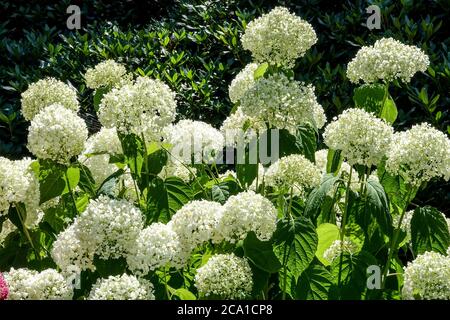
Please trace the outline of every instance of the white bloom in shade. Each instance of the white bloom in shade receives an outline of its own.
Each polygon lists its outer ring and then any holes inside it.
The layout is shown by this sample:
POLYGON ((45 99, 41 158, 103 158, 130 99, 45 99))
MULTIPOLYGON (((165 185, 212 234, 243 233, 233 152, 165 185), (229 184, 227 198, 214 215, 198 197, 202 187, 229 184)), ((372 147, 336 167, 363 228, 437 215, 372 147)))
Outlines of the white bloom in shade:
POLYGON ((111 276, 105 279, 98 279, 92 288, 88 298, 88 300, 154 300, 155 298, 153 290, 153 286, 150 281, 143 279, 139 279, 131 275, 123 274, 119 276, 111 276))
POLYGON ((126 70, 124 66, 118 63, 113 60, 107 60, 98 64, 93 68, 88 69, 85 75, 86 87, 93 89, 97 89, 103 87, 112 87, 118 84, 120 84, 123 78, 126 74, 126 70))
POLYGON ((199 268, 195 276, 195 285, 198 289, 199 293, 207 297, 209 296, 218 297, 225 299, 245 299, 250 295, 253 287, 252 271, 247 259, 238 257, 233 254, 219 254, 211 257, 206 264, 199 268))
POLYGON ((0 248, 3 247, 5 241, 8 236, 17 229, 13 223, 9 220, 5 220, 3 223, 2 228, 0 232, 0 248))
POLYGON ((172 145, 171 155, 177 160, 182 161, 186 164, 191 164, 193 159, 194 163, 210 162, 214 160, 216 156, 220 154, 224 146, 224 138, 220 131, 208 124, 200 121, 184 120, 180 120, 177 124, 166 127, 164 131, 165 132, 166 142, 172 145))
POLYGON ((227 171, 221 174, 219 174, 218 178, 222 180, 229 179, 227 178, 232 178, 236 180, 237 178, 236 172, 232 170, 227 170, 227 171))
POLYGON ((154 223, 141 231, 137 239, 135 244, 131 249, 127 257, 127 262, 130 269, 136 274, 141 275, 145 275, 149 272, 161 267, 169 266, 176 267, 183 267, 189 256, 189 252, 184 254, 178 235, 171 229, 170 225, 166 225, 161 223, 154 223))
POLYGON ((428 123, 423 123, 419 125, 415 125, 409 130, 402 132, 395 133, 391 142, 387 156, 386 169, 389 172, 396 175, 401 175, 405 180, 405 182, 413 186, 419 186, 424 182, 426 182, 436 177, 442 177, 448 181, 450 177, 450 141, 445 134, 440 131, 433 128, 428 123))
POLYGON ((195 200, 186 204, 176 212, 169 223, 170 227, 178 234, 181 243, 187 250, 191 250, 214 238, 216 235, 216 229, 222 214, 222 206, 216 202, 204 200, 195 200))
POLYGON ((360 49, 356 55, 348 65, 347 72, 347 77, 354 83, 359 83, 361 79, 364 83, 372 83, 381 80, 387 83, 395 79, 399 79, 406 83, 409 82, 416 72, 422 72, 426 71, 429 65, 429 58, 421 49, 414 46, 406 45, 398 41, 391 38, 383 38, 376 41, 373 46, 365 46, 360 49))
POLYGON ((265 197, 252 191, 246 191, 230 197, 223 206, 223 212, 217 228, 217 237, 213 240, 216 242, 223 240, 233 243, 245 238, 248 232, 252 231, 256 233, 257 238, 263 241, 269 240, 272 236, 276 228, 277 211, 274 205, 265 197))
POLYGON ((98 112, 99 119, 103 126, 110 128, 116 127, 119 132, 129 132, 137 134, 139 136, 144 135, 146 141, 160 141, 162 136, 162 129, 174 121, 176 114, 176 107, 175 94, 166 84, 159 80, 155 80, 144 77, 140 77, 132 84, 126 84, 119 88, 114 88, 103 96, 98 112))
POLYGON ((254 85, 255 82, 254 77, 254 73, 258 67, 258 64, 254 63, 250 63, 245 66, 243 70, 240 71, 232 81, 229 87, 229 96, 232 103, 237 103, 247 90, 254 85))
POLYGON ((39 182, 30 166, 33 161, 29 158, 25 158, 21 160, 12 161, 6 158, 0 157, 0 215, 6 214, 10 207, 20 203, 25 204, 26 214, 26 218, 24 222, 27 228, 34 228, 40 221, 43 214, 39 206, 40 198, 39 182))
POLYGON ((79 109, 79 105, 76 92, 72 87, 60 81, 53 78, 46 78, 31 84, 26 91, 21 94, 22 112, 23 115, 26 120, 31 120, 41 111, 45 108, 53 104, 58 104, 72 111, 77 112, 79 109))
MULTIPOLYGON (((405 239, 408 243, 411 239, 411 221, 414 213, 414 209, 409 211, 405 212, 400 228, 402 231, 406 233, 406 237, 405 239)), ((392 225, 396 228, 398 227, 400 218, 400 215, 393 215, 392 225)))
POLYGON ((171 158, 158 175, 160 178, 165 179, 169 177, 176 177, 182 179, 185 183, 189 183, 191 181, 196 177, 197 169, 194 167, 188 166, 173 158, 171 158))
POLYGON ((315 152, 315 162, 316 166, 320 169, 323 174, 327 173, 326 172, 327 165, 328 159, 328 149, 322 149, 315 152))
POLYGON ((84 212, 81 213, 67 229, 57 236, 57 240, 53 243, 52 256, 54 260, 60 268, 66 272, 73 266, 80 270, 94 270, 93 260, 95 255, 104 260, 111 258, 116 259, 120 257, 126 257, 128 253, 135 244, 137 238, 143 227, 143 218, 140 210, 131 203, 126 200, 121 200, 111 199, 106 196, 101 196, 95 200, 91 200, 84 212))
POLYGON ((261 134, 267 129, 266 124, 262 121, 254 117, 248 116, 243 113, 241 108, 239 106, 236 111, 225 119, 220 129, 220 130, 225 138, 225 142, 226 146, 236 147, 240 143, 249 143, 252 139, 257 137, 257 134, 261 134))
POLYGON ((263 122, 267 122, 271 125, 279 129, 286 129, 294 133, 298 125, 309 123, 313 123, 316 127, 321 128, 325 122, 325 115, 322 107, 318 102, 312 85, 306 85, 300 82, 290 79, 283 74, 275 74, 265 78, 259 78, 252 87, 247 90, 240 101, 240 107, 244 115, 258 119, 263 122))
POLYGON ((426 252, 420 255, 413 261, 408 263, 404 270, 404 286, 402 292, 403 299, 410 300, 434 300, 439 299, 446 300, 450 299, 450 258, 435 252, 426 252))
POLYGON ((387 153, 393 134, 393 128, 383 120, 378 118, 374 115, 363 110, 354 108, 345 110, 341 115, 332 122, 326 126, 325 131, 323 135, 325 143, 329 148, 342 151, 342 156, 347 159, 349 165, 359 164, 369 166, 378 164, 387 153))
POLYGON ((337 258, 341 255, 342 252, 350 254, 355 254, 359 249, 357 245, 353 242, 351 240, 345 239, 344 240, 342 246, 341 244, 341 240, 335 240, 330 246, 323 254, 323 258, 327 260, 331 263, 337 258))
POLYGON ((70 300, 73 295, 73 291, 67 280, 59 273, 53 269, 47 269, 39 273, 37 271, 25 269, 12 269, 4 275, 9 287, 9 294, 8 299, 13 300, 70 300))
POLYGON ((322 174, 320 169, 314 164, 302 155, 297 154, 293 154, 281 158, 270 166, 265 173, 264 177, 266 186, 276 187, 284 190, 287 192, 291 192, 291 187, 294 194, 303 197, 306 191, 314 188, 320 184, 322 174))
POLYGON ((289 12, 288 8, 280 7, 276 7, 268 13, 250 22, 247 26, 241 40, 244 49, 251 51, 254 59, 259 62, 266 62, 270 64, 286 66, 290 68, 294 66, 296 59, 303 56, 308 49, 317 42, 317 37, 313 28, 308 22, 289 12))
POLYGON ((76 113, 60 105, 55 104, 47 107, 37 114, 31 122, 28 135, 28 148, 35 156, 41 159, 49 159, 66 165, 72 157, 80 155, 84 149, 88 135, 88 131, 85 123, 83 119, 78 117, 76 113))

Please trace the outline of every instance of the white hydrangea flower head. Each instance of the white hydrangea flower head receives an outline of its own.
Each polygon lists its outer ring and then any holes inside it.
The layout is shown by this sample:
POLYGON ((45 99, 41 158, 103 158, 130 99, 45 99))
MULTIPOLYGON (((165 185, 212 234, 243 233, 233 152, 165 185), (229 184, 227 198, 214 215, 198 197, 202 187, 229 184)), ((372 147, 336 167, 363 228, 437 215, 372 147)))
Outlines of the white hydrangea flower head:
POLYGON ((68 300, 72 299, 73 291, 67 280, 59 273, 53 269, 47 269, 39 273, 37 271, 25 269, 16 269, 12 268, 9 272, 5 273, 5 278, 8 284, 10 292, 9 293, 8 299, 13 300, 68 300))
POLYGON ((168 162, 162 169, 158 176, 163 179, 170 177, 176 177, 182 179, 186 183, 191 182, 196 176, 197 172, 197 168, 184 164, 177 160, 171 158, 168 162))
POLYGON ((122 65, 118 63, 113 60, 107 60, 98 64, 93 68, 89 68, 85 74, 86 87, 93 89, 97 89, 103 87, 109 87, 111 88, 121 83, 126 75, 126 68, 122 65))
POLYGON ((313 28, 308 22, 289 12, 288 8, 280 7, 276 7, 268 13, 250 22, 247 26, 241 40, 244 49, 251 51, 254 59, 258 62, 266 62, 270 64, 284 66, 290 68, 294 67, 296 59, 303 56, 308 49, 317 42, 317 37, 313 28))
POLYGON ((99 107, 98 114, 99 119, 103 126, 110 128, 117 127, 118 132, 133 133, 139 136, 144 135, 146 141, 160 141, 162 136, 162 129, 174 121, 176 114, 176 105, 175 94, 166 84, 161 81, 139 76, 133 84, 126 84, 119 88, 114 88, 103 96, 99 107))
POLYGON ((383 38, 376 41, 373 46, 365 46, 360 49, 356 55, 348 65, 347 72, 347 77, 354 83, 359 83, 361 79, 364 83, 372 83, 381 80, 387 84, 395 79, 399 79, 408 84, 416 72, 422 72, 426 71, 430 63, 429 58, 421 49, 414 46, 404 44, 392 38, 383 38))
POLYGON ((264 123, 268 122, 270 126, 280 129, 286 129, 295 134, 298 125, 307 123, 311 123, 320 129, 325 123, 326 119, 323 108, 318 102, 312 85, 307 85, 289 78, 283 74, 278 73, 264 78, 259 78, 252 87, 247 90, 240 100, 240 107, 244 115, 258 119, 264 123))
POLYGON ((162 223, 154 223, 141 231, 134 245, 127 256, 127 262, 130 269, 134 274, 141 275, 145 275, 149 272, 161 267, 169 266, 176 267, 183 267, 189 256, 189 251, 187 254, 183 252, 183 248, 179 240, 177 233, 173 231, 171 227, 162 223))
POLYGON ((292 193, 303 198, 307 190, 317 187, 320 183, 322 175, 321 171, 317 166, 300 154, 292 154, 279 159, 268 168, 264 175, 264 181, 266 186, 269 186, 283 189, 287 192, 290 192, 292 187, 292 193))
POLYGON ((164 130, 166 140, 165 141, 172 145, 172 149, 171 153, 175 160, 181 161, 186 164, 192 164, 192 158, 195 163, 211 162, 220 154, 224 146, 224 138, 221 132, 205 122, 188 120, 180 120, 177 124, 168 126, 164 130))
POLYGON ((25 158, 20 160, 12 161, 4 157, 0 157, 0 215, 6 214, 10 206, 14 206, 19 203, 25 204, 26 214, 26 218, 24 223, 27 228, 33 228, 39 223, 43 215, 42 211, 39 206, 40 198, 39 182, 30 166, 33 161, 29 158, 25 158))
POLYGON ((253 231, 261 241, 267 241, 271 238, 276 229, 277 211, 274 205, 265 197, 252 191, 246 191, 230 197, 223 206, 223 212, 217 227, 217 235, 213 242, 219 242, 225 240, 231 243, 235 243, 240 240, 245 239, 247 233, 253 231))
POLYGON ((255 81, 254 77, 254 73, 258 67, 258 63, 249 63, 240 71, 232 81, 229 87, 229 96, 232 103, 237 103, 247 90, 254 85, 255 81))
POLYGON ((227 179, 228 178, 232 178, 236 180, 237 180, 237 175, 235 171, 231 170, 227 170, 227 171, 221 174, 219 174, 218 179, 223 180, 227 179))
POLYGON ((118 167, 114 164, 110 162, 110 156, 107 154, 99 154, 97 155, 92 155, 88 157, 82 154, 79 158, 79 162, 88 168, 94 180, 96 185, 99 186, 110 176, 118 170, 118 167))
POLYGON ((413 186, 420 186, 423 182, 427 182, 433 178, 442 177, 447 181, 450 179, 450 139, 442 132, 433 128, 427 122, 421 124, 412 126, 412 128, 406 131, 395 133, 394 135, 387 154, 386 170, 392 174, 401 175, 405 180, 405 182, 413 186))
POLYGON ((410 300, 434 300, 439 299, 446 300, 450 299, 450 258, 435 252, 426 252, 420 255, 413 261, 408 263, 408 264, 404 269, 404 286, 402 292, 403 299, 410 300))
POLYGON ((195 285, 201 295, 219 297, 225 299, 246 299, 251 293, 253 286, 252 270, 248 262, 245 258, 238 257, 233 254, 219 254, 211 257, 206 264, 199 268, 195 276, 195 285))
POLYGON ((328 159, 328 149, 320 149, 322 150, 317 150, 315 153, 315 163, 317 167, 321 170, 322 174, 326 174, 326 171, 328 159))
POLYGON ((323 258, 327 260, 331 263, 337 258, 340 257, 340 256, 342 252, 350 254, 355 254, 359 249, 359 247, 352 241, 348 239, 344 239, 343 243, 342 245, 341 240, 335 240, 330 246, 323 254, 323 258))
POLYGON ((258 134, 262 134, 267 129, 265 123, 257 118, 246 115, 242 112, 242 110, 239 106, 236 111, 225 119, 220 129, 220 130, 225 138, 225 146, 236 147, 240 143, 249 143, 252 139, 256 138, 258 134))
MULTIPOLYGON (((401 230, 406 233, 406 236, 405 240, 406 242, 410 242, 411 238, 411 222, 414 212, 414 210, 409 210, 411 211, 406 211, 402 220, 400 227, 401 230)), ((400 215, 393 215, 393 218, 392 223, 393 227, 397 228, 399 223, 400 215)))
POLYGON ((68 109, 61 105, 55 104, 47 107, 37 114, 31 122, 28 135, 28 149, 37 157, 41 159, 50 159, 62 164, 67 164, 72 157, 80 155, 84 149, 88 135, 88 131, 84 120, 78 116, 75 112, 68 109))
POLYGON ((51 105, 56 104, 60 105, 76 113, 79 109, 76 90, 64 83, 54 78, 46 78, 31 84, 26 91, 21 94, 22 113, 25 119, 30 121, 41 111, 45 108, 51 105))
POLYGON ((123 274, 119 276, 110 276, 105 279, 98 279, 92 288, 88 298, 88 300, 155 300, 153 286, 150 281, 143 279, 139 279, 131 275, 123 274))
POLYGON ((323 135, 325 144, 330 148, 334 150, 342 150, 342 155, 347 161, 349 165, 353 165, 357 164, 364 165, 369 167, 378 164, 387 153, 393 134, 393 128, 383 120, 376 117, 376 116, 361 109, 354 108, 345 110, 341 115, 326 126, 325 131, 323 135))
POLYGON ((204 200, 194 200, 186 204, 175 213, 169 223, 170 227, 178 234, 182 246, 186 248, 185 250, 191 250, 211 240, 216 237, 218 223, 222 214, 222 207, 220 203, 204 200))

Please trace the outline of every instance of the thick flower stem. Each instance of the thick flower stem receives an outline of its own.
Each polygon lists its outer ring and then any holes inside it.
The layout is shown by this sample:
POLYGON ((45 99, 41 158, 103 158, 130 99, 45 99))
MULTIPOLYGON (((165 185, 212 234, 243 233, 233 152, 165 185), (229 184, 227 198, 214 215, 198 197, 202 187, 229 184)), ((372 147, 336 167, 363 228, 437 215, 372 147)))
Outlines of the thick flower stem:
POLYGON ((338 285, 339 285, 341 281, 342 267, 343 254, 343 250, 345 231, 346 223, 348 212, 349 202, 350 186, 352 177, 353 167, 350 167, 349 176, 346 189, 345 200, 345 206, 344 213, 341 220, 341 228, 340 233, 341 249, 339 266, 338 285))
POLYGON ((79 215, 77 214, 79 213, 77 207, 76 202, 72 188, 70 184, 70 181, 67 172, 67 170, 65 170, 65 175, 69 192, 74 206, 74 211, 75 215, 79 215))

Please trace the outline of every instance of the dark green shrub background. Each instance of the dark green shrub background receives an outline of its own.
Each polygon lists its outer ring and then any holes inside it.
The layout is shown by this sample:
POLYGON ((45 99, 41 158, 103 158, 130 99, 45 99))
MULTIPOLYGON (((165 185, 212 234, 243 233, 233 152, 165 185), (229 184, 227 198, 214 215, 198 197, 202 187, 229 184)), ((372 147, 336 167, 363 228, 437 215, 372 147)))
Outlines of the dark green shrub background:
MULTIPOLYGON (((396 123, 397 129, 408 128, 411 124, 426 121, 445 132, 450 133, 450 121, 448 110, 450 103, 450 56, 448 50, 450 43, 450 0, 420 1, 405 0, 383 1, 328 1, 322 0, 274 1, 215 0, 206 2, 197 0, 105 1, 41 1, 1 1, 0 8, 3 21, 0 25, 0 155, 17 159, 28 154, 25 146, 27 125, 20 114, 20 93, 27 89, 28 84, 46 76, 52 76, 71 83, 78 89, 84 117, 93 132, 99 127, 91 109, 92 91, 84 88, 83 75, 86 69, 105 59, 111 58, 123 63, 135 74, 161 78, 177 92, 180 117, 198 119, 219 126, 232 107, 228 97, 228 86, 233 77, 251 59, 250 54, 242 49, 239 38, 247 22, 278 5, 284 5, 311 23, 318 34, 319 41, 305 57, 299 60, 295 69, 297 78, 314 84, 319 101, 324 106, 329 120, 344 109, 352 106, 352 94, 354 87, 345 76, 346 65, 362 45, 370 45, 382 36, 390 36, 403 42, 419 46, 430 56, 431 65, 427 73, 416 75, 409 85, 397 84, 390 90, 399 108, 399 118, 396 123), (69 4, 78 4, 82 10, 82 29, 78 32, 66 29, 67 9, 69 4), (366 8, 373 3, 379 5, 382 13, 382 30, 370 30, 364 26, 367 17, 366 8)), ((450 199, 449 184, 440 181, 429 185, 419 198, 447 212, 450 199)))

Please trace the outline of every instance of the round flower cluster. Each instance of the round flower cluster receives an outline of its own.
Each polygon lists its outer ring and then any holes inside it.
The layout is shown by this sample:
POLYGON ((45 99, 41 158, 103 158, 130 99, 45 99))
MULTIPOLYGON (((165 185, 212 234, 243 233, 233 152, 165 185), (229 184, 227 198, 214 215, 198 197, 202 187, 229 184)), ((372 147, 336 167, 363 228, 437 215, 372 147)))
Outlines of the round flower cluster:
POLYGON ((39 273, 37 271, 25 269, 12 269, 4 275, 9 288, 8 300, 68 300, 72 299, 73 293, 72 287, 65 278, 54 269, 47 269, 39 273))
POLYGON ((233 254, 219 254, 211 257, 206 264, 198 269, 195 278, 195 285, 200 293, 206 297, 211 296, 219 297, 225 299, 244 299, 250 295, 253 287, 252 271, 248 261, 244 258, 238 257, 233 254))
POLYGON ((322 174, 320 169, 302 155, 298 154, 293 154, 281 158, 271 165, 264 174, 264 181, 267 186, 276 187, 285 190, 286 192, 290 192, 292 187, 293 194, 301 197, 305 195, 305 191, 314 188, 320 184, 322 174))
POLYGON ((295 80, 291 80, 283 74, 275 74, 265 78, 261 78, 256 81, 254 85, 245 92, 240 101, 240 107, 244 115, 258 119, 263 122, 267 122, 271 125, 279 129, 286 129, 295 133, 298 125, 305 123, 312 123, 319 129, 325 124, 326 118, 322 106, 318 103, 315 95, 313 86, 304 84, 295 80))
POLYGON ((258 64, 254 63, 248 63, 244 69, 240 71, 232 81, 229 87, 229 96, 232 103, 237 103, 249 88, 250 88, 255 84, 254 73, 258 69, 258 64))
POLYGON ((426 252, 420 255, 413 261, 408 263, 404 270, 404 286, 402 292, 403 299, 412 300, 431 300, 442 299, 446 300, 450 299, 450 258, 435 252, 426 252))
POLYGON ((26 91, 21 94, 22 114, 26 120, 31 120, 41 111, 45 108, 53 104, 59 104, 72 111, 77 112, 79 109, 79 105, 76 92, 73 88, 54 78, 46 78, 31 84, 26 91))
POLYGON ((9 294, 9 289, 5 279, 2 273, 0 273, 0 301, 2 300, 6 300, 9 294))
POLYGON ((423 72, 427 70, 430 62, 428 56, 420 49, 414 46, 406 45, 392 38, 384 38, 377 40, 373 46, 366 46, 361 48, 349 64, 347 71, 347 76, 352 83, 357 83, 361 80, 366 83, 372 83, 381 80, 387 83, 397 78, 408 84, 416 72, 423 72))
POLYGON ((171 158, 158 175, 160 178, 165 179, 169 177, 176 177, 182 179, 186 184, 193 180, 196 176, 197 170, 195 167, 188 166, 173 158, 171 158))
POLYGON ((342 114, 327 126, 323 135, 325 144, 332 149, 342 151, 342 156, 347 159, 349 165, 359 164, 364 165, 369 167, 380 162, 387 152, 393 135, 393 128, 384 121, 376 117, 376 116, 361 109, 354 108, 345 110, 342 114))
POLYGON ((245 238, 248 232, 253 231, 261 241, 266 241, 271 238, 276 228, 277 211, 274 205, 265 197, 252 191, 246 191, 230 197, 223 206, 223 212, 218 224, 217 229, 218 237, 213 241, 218 242, 221 240, 225 240, 231 243, 235 243, 240 240, 245 238))
POLYGON ((98 199, 90 201, 85 211, 78 216, 72 225, 59 235, 53 245, 52 254, 53 259, 61 269, 66 270, 70 267, 75 266, 80 270, 89 269, 94 269, 92 262, 95 255, 104 260, 111 258, 116 259, 120 257, 126 257, 129 251, 134 245, 139 234, 143 227, 143 221, 141 211, 131 203, 125 200, 121 200, 111 199, 106 196, 100 196, 98 199))
POLYGON ((124 66, 118 63, 113 60, 107 60, 98 64, 93 68, 88 69, 85 75, 86 87, 93 89, 97 89, 103 87, 112 87, 122 82, 122 78, 126 75, 126 70, 124 66))
POLYGON ((342 252, 350 254, 352 254, 356 253, 359 249, 357 245, 350 240, 346 239, 345 238, 342 244, 340 240, 335 240, 330 246, 323 254, 323 258, 327 260, 331 263, 337 258, 341 255, 342 252))
POLYGON ((184 254, 177 234, 171 229, 170 225, 166 225, 161 223, 154 223, 141 231, 135 243, 131 248, 127 258, 127 262, 129 267, 135 274, 144 275, 157 268, 169 265, 175 267, 181 267, 188 258, 188 254, 184 254))
POLYGON ((25 205, 26 213, 26 218, 24 223, 27 228, 31 228, 37 225, 40 221, 43 214, 39 206, 40 198, 39 182, 30 166, 33 161, 29 158, 25 158, 21 160, 12 161, 6 158, 0 157, 0 216, 7 213, 9 207, 21 203, 25 205))
POLYGON ((405 182, 413 186, 419 186, 435 177, 443 177, 447 181, 450 177, 450 141, 444 133, 433 128, 428 123, 423 123, 419 125, 415 125, 409 130, 402 132, 395 133, 389 148, 387 155, 386 170, 391 173, 401 175, 405 180, 405 182))
POLYGON ((216 202, 204 200, 195 200, 186 204, 176 212, 169 223, 169 225, 178 235, 184 250, 189 251, 216 237, 218 223, 222 214, 222 206, 216 202))
POLYGON ((280 65, 290 68, 294 66, 296 59, 303 56, 308 49, 317 42, 317 36, 312 26, 306 21, 295 15, 290 13, 288 9, 283 7, 276 7, 268 13, 250 22, 247 26, 244 33, 241 38, 243 48, 252 52, 252 56, 259 62, 268 62, 269 64, 280 65))
POLYGON ((222 150, 224 146, 224 138, 221 132, 206 123, 200 121, 184 120, 180 120, 177 124, 166 127, 164 133, 167 142, 172 145, 172 149, 171 154, 178 160, 186 164, 191 164, 192 161, 196 164, 213 161, 222 150))
POLYGON ((105 279, 98 279, 96 283, 93 286, 89 295, 88 300, 154 300, 155 298, 153 290, 153 286, 150 281, 143 279, 139 279, 131 275, 123 274, 119 276, 110 276, 105 279))
POLYGON ((134 83, 126 84, 120 88, 114 88, 103 96, 99 107, 98 114, 99 119, 103 126, 110 128, 115 126, 119 132, 132 132, 139 136, 144 135, 146 141, 160 141, 162 134, 162 129, 174 121, 176 114, 176 108, 175 93, 165 84, 161 81, 139 76, 134 83))
POLYGON ((96 183, 99 185, 119 168, 114 164, 110 163, 110 155, 117 155, 123 153, 121 143, 119 139, 115 128, 102 128, 99 132, 93 135, 87 140, 85 149, 78 159, 80 163, 88 167, 96 183))
POLYGON ((37 157, 41 159, 50 159, 62 164, 67 164, 72 157, 80 155, 84 148, 88 135, 88 131, 84 120, 77 116, 76 112, 70 110, 59 104, 55 104, 47 107, 37 114, 31 122, 28 135, 28 149, 37 157))
POLYGON ((225 138, 225 146, 235 147, 241 143, 249 143, 253 139, 266 130, 266 124, 262 121, 256 118, 245 115, 239 106, 235 112, 227 117, 224 121, 220 129, 220 130, 225 138))

